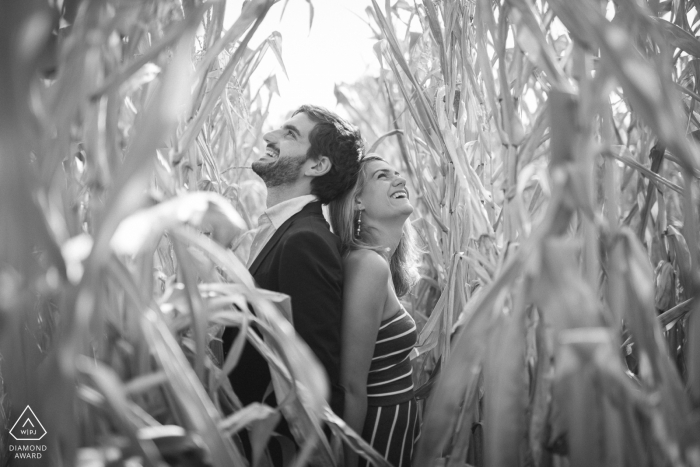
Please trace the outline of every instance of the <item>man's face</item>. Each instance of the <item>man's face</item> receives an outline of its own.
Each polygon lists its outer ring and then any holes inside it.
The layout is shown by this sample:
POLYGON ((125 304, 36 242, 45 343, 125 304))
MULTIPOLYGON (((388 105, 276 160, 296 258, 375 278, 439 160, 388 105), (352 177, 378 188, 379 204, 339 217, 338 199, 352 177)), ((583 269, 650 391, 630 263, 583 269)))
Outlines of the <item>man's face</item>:
POLYGON ((302 112, 295 115, 283 124, 281 128, 270 132, 263 136, 267 144, 265 154, 257 161, 252 164, 253 171, 262 178, 267 187, 273 187, 292 184, 298 180, 301 174, 301 170, 306 160, 306 154, 310 147, 309 134, 315 126, 314 122, 310 120, 306 114, 302 112))

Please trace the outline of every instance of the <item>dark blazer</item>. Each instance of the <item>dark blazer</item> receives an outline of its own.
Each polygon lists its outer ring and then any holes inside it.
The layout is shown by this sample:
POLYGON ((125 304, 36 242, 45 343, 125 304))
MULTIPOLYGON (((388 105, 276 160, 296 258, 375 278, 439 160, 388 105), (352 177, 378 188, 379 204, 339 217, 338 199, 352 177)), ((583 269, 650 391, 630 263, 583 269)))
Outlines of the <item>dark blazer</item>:
MULTIPOLYGON (((340 337, 343 279, 339 237, 331 233, 323 214, 320 202, 311 202, 281 225, 261 251, 251 266, 250 271, 259 287, 286 294, 291 297, 292 312, 295 330, 305 341, 318 358, 327 372, 331 386, 331 407, 338 416, 343 416, 344 393, 339 383, 340 373, 340 337)), ((268 364, 252 345, 247 342, 238 364, 228 376, 234 391, 245 405, 255 402, 261 402, 271 379, 268 364)), ((223 335, 223 347, 226 355, 238 332, 238 328, 227 328, 223 335)), ((274 396, 265 402, 275 405, 274 396)))

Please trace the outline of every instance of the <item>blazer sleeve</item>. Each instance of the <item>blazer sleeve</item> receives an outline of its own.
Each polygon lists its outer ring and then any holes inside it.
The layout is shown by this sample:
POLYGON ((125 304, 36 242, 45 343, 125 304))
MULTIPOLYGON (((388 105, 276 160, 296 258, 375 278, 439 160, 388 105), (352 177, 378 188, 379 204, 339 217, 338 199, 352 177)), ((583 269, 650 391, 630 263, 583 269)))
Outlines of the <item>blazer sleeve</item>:
POLYGON ((328 374, 331 385, 337 385, 339 380, 340 350, 340 330, 342 306, 342 262, 337 246, 325 235, 309 230, 292 233, 283 243, 278 272, 279 284, 279 291, 291 297, 292 311, 295 329, 319 359, 328 374))

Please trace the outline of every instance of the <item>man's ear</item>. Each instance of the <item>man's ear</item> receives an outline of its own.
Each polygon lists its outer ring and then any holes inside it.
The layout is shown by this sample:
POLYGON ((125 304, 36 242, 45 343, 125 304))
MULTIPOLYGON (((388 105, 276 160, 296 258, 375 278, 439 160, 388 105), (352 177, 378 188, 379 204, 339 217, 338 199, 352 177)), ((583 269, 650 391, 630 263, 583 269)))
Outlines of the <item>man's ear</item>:
POLYGON ((307 165, 304 175, 307 176, 315 177, 324 175, 330 171, 332 164, 328 157, 324 156, 320 156, 315 160, 309 158, 311 165, 307 165))

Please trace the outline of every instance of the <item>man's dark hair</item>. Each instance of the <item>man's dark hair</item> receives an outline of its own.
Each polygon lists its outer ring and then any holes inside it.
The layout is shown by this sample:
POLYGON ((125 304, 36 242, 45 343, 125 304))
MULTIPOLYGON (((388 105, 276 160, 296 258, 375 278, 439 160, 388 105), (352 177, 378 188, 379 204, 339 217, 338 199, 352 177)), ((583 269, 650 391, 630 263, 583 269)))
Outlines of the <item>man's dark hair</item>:
POLYGON ((314 177, 311 182, 311 194, 316 195, 323 204, 327 204, 353 186, 357 178, 360 168, 359 158, 364 154, 364 143, 358 129, 336 115, 324 108, 311 105, 303 105, 293 112, 292 116, 304 112, 315 125, 308 137, 310 144, 306 158, 317 159, 321 156, 327 156, 332 165, 328 173, 318 177, 314 177))

